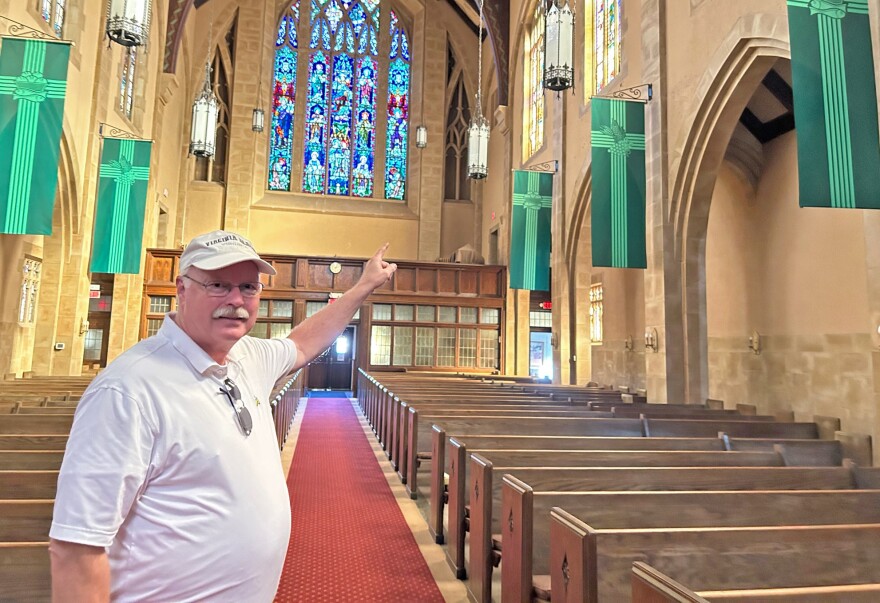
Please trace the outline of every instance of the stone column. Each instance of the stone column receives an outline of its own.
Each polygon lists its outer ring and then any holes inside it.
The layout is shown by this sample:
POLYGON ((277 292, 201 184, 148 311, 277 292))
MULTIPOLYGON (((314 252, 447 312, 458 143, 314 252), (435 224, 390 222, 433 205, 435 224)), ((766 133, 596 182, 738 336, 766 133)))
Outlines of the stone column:
POLYGON ((552 348, 553 360, 553 383, 570 383, 571 368, 570 361, 574 344, 570 338, 571 333, 569 319, 574 309, 569 307, 571 282, 568 260, 566 253, 566 243, 570 235, 567 231, 569 223, 567 208, 568 199, 565 184, 566 158, 565 154, 567 135, 567 94, 550 92, 545 92, 545 101, 556 102, 553 113, 551 136, 552 140, 552 159, 558 161, 558 170, 554 178, 552 207, 551 230, 552 241, 551 256, 552 281, 551 286, 552 316, 552 333, 555 344, 552 348))
POLYGON ((431 140, 426 148, 419 150, 414 145, 416 123, 411 121, 410 138, 410 152, 418 153, 413 159, 419 163, 419 192, 417 212, 419 216, 418 259, 424 261, 436 261, 440 254, 443 192, 443 171, 445 148, 445 92, 447 53, 446 32, 441 28, 431 26, 427 9, 421 14, 420 25, 424 33, 424 57, 420 57, 424 66, 421 83, 423 93, 421 97, 423 118, 431 140))
POLYGON ((644 0, 642 7, 642 40, 644 81, 653 83, 653 100, 646 106, 646 174, 647 272, 645 276, 645 315, 646 329, 657 329, 660 349, 655 353, 646 353, 646 383, 650 402, 685 402, 685 369, 683 359, 684 340, 682 316, 680 263, 676 259, 674 228, 669 219, 669 171, 666 114, 666 73, 665 60, 666 16, 665 3, 660 0, 644 0))

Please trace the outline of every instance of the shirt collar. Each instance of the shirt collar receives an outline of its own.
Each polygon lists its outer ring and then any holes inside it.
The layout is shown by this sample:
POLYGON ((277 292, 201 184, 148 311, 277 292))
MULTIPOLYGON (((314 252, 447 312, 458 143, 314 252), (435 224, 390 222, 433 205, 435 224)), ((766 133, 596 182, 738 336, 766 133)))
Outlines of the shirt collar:
POLYGON ((244 348, 237 342, 228 353, 225 365, 218 364, 175 322, 176 312, 169 312, 165 317, 157 336, 167 339, 192 367, 196 372, 202 375, 211 375, 221 378, 225 378, 231 366, 237 372, 240 362, 245 356, 244 348))

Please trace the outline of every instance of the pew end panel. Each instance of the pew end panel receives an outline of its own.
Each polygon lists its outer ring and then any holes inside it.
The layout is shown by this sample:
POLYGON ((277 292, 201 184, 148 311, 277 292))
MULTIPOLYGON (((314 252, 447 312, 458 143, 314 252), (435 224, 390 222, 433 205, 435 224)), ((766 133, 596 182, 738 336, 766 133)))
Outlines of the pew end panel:
POLYGON ((492 538, 493 466, 491 462, 478 454, 471 454, 468 461, 469 469, 468 487, 471 507, 470 522, 469 557, 468 570, 470 594, 477 603, 490 603, 492 584, 492 538))
POLYGON ((434 539, 436 544, 445 544, 443 524, 445 487, 444 489, 445 476, 446 432, 436 424, 432 426, 432 451, 430 481, 429 530, 434 539))
POLYGON ((841 422, 840 418, 820 415, 814 415, 813 420, 816 424, 818 429, 819 439, 826 440, 835 440, 835 433, 841 430, 841 422))
POLYGON ((467 464, 467 457, 466 446, 454 437, 450 437, 447 441, 447 457, 449 461, 449 472, 447 512, 447 535, 448 543, 447 554, 450 559, 451 565, 458 579, 465 579, 467 575, 465 552, 465 538, 466 534, 465 517, 465 509, 468 485, 466 480, 467 464))
POLYGON ((632 574, 632 603, 711 603, 704 598, 647 564, 638 561, 633 563, 632 574))
POLYGON ((408 420, 407 449, 405 455, 407 457, 406 464, 406 490, 412 500, 418 497, 417 483, 418 461, 417 457, 418 445, 418 413, 416 409, 411 406, 408 409, 408 420))
POLYGON ((850 459, 860 466, 867 467, 873 466, 873 458, 872 439, 871 435, 853 433, 840 431, 836 431, 834 435, 834 439, 841 443, 843 457, 850 459))
POLYGON ((409 405, 405 402, 401 402, 397 428, 398 435, 397 442, 397 473, 403 484, 407 484, 407 472, 408 462, 407 457, 409 430, 409 405))
POLYGON ((592 528, 557 506, 551 510, 550 531, 551 548, 550 560, 551 599, 553 603, 598 603, 598 594, 595 581, 587 583, 584 578, 595 573, 596 553, 595 544, 592 538, 592 528))
POLYGON ((502 478, 501 528, 503 536, 503 561, 501 565, 502 603, 531 603, 533 594, 533 572, 532 561, 533 533, 532 516, 533 490, 529 485, 509 474, 505 474, 502 478))

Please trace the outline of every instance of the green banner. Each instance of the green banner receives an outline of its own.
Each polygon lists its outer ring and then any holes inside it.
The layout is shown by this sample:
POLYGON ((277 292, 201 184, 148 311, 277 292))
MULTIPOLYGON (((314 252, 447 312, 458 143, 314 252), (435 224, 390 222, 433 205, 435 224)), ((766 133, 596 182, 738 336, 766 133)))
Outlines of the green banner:
POLYGON ((509 268, 510 288, 548 291, 550 287, 551 217, 553 178, 553 173, 513 170, 513 198, 511 247, 509 268))
POLYGON ((123 139, 104 138, 99 178, 97 206, 90 271, 100 273, 136 273, 140 271, 149 168, 152 142, 123 139))
POLYGON ((791 47, 795 121, 797 130, 800 207, 818 207, 880 209, 880 189, 877 184, 880 173, 880 136, 878 132, 877 100, 867 0, 787 0, 791 47))
POLYGON ((592 220, 592 266, 627 268, 647 268, 646 249, 645 192, 646 184, 644 103, 594 97, 591 102, 592 220))
POLYGON ((49 235, 52 231, 52 213, 55 200, 68 64, 70 45, 66 43, 5 37, 0 40, 0 151, 0 233, 49 235))

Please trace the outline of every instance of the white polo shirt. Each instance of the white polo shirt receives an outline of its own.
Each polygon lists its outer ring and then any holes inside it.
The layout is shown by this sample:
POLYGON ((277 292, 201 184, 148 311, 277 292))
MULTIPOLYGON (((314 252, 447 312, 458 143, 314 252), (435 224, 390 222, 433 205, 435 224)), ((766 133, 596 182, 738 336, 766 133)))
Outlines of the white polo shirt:
POLYGON ((116 601, 191 601, 270 602, 275 596, 289 540, 290 528, 290 502, 281 465, 269 397, 274 383, 294 366, 297 349, 289 339, 263 340, 244 336, 231 350, 225 367, 217 364, 177 326, 172 315, 167 316, 158 334, 135 345, 107 367, 89 386, 78 405, 60 474, 50 538, 108 548, 111 573, 111 598, 116 601), (246 437, 237 423, 231 403, 219 388, 227 376, 235 382, 254 421, 252 434, 246 437))

